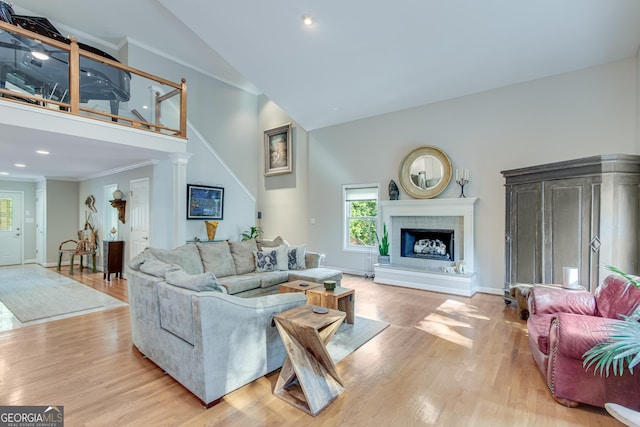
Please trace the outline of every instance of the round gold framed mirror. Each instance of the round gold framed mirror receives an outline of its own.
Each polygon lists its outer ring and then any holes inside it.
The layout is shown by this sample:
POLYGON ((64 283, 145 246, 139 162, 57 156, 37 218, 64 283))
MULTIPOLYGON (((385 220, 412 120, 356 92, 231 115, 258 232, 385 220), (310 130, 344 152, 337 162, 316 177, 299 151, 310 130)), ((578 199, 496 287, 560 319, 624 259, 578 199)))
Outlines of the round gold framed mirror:
POLYGON ((451 162, 445 152, 434 146, 422 146, 413 150, 405 157, 401 163, 399 173, 399 177, 401 185, 406 192, 411 196, 415 198, 433 198, 442 192, 448 185, 451 179, 452 173, 452 169, 451 162))

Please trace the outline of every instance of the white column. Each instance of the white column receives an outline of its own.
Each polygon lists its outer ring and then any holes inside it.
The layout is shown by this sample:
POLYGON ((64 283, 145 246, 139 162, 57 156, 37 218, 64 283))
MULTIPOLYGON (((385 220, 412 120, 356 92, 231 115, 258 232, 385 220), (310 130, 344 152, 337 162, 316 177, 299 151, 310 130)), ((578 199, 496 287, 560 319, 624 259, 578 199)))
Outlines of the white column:
POLYGON ((168 156, 173 161, 173 206, 172 215, 174 227, 173 230, 173 243, 172 247, 180 246, 186 242, 186 197, 187 175, 187 165, 189 158, 194 154, 185 152, 173 153, 168 156))

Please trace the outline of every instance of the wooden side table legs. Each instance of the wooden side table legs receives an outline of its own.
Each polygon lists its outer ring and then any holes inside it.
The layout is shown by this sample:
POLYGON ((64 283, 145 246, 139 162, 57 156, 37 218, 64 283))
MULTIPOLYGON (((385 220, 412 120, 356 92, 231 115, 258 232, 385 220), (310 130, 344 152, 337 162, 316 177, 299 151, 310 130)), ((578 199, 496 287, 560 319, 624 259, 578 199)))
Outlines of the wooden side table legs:
POLYGON ((284 363, 274 389, 274 394, 298 408, 314 416, 318 413, 344 391, 343 385, 334 363, 326 348, 326 344, 337 331, 344 319, 344 312, 337 315, 327 314, 334 317, 329 324, 318 329, 310 325, 303 325, 298 322, 276 317, 274 319, 288 355, 284 363))

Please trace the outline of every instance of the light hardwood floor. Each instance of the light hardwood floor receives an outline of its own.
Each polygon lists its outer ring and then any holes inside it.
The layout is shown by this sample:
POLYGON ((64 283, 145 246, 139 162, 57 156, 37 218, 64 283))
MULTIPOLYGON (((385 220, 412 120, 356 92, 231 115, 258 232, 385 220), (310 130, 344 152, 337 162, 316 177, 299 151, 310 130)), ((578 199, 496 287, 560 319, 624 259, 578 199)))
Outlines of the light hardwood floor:
MULTIPOLYGON (((506 306, 499 296, 481 294, 468 298, 375 284, 358 277, 346 276, 342 286, 356 289, 356 315, 389 321, 390 327, 339 363, 338 370, 345 383, 345 392, 315 418, 271 395, 279 373, 272 373, 225 396, 218 405, 205 411, 198 399, 139 353, 131 344, 128 307, 119 308, 0 333, 0 405, 64 405, 66 426, 202 426, 206 425, 235 426, 495 426, 620 426, 602 409, 583 405, 575 409, 564 408, 553 400, 529 352, 525 322, 519 320, 515 308, 506 306)), ((76 280, 126 301, 126 280, 112 279, 111 284, 102 280, 102 274, 90 273, 73 275, 76 280)))

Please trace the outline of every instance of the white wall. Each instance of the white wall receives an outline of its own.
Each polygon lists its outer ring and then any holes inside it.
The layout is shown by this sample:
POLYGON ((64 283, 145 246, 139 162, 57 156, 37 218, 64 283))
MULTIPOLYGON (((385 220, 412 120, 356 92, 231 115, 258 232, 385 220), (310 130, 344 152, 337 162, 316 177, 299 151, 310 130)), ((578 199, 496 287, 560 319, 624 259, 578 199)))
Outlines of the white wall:
MULTIPOLYGON (((45 262, 47 266, 57 265, 58 259, 58 248, 61 243, 66 240, 77 240, 80 228, 79 214, 78 210, 71 207, 79 206, 79 182, 74 182, 46 179, 46 207, 45 218, 46 240, 46 258, 45 262)), ((84 218, 81 225, 84 226, 84 218)), ((68 261, 63 259, 63 262, 68 261)))
MULTIPOLYGON (((129 42, 126 56, 128 65, 178 83, 184 76, 187 84, 187 113, 190 124, 197 130, 233 171, 254 197, 257 192, 257 179, 258 173, 255 166, 258 154, 255 148, 255 138, 257 127, 257 96, 234 87, 182 65, 157 55, 129 42)), ((217 180, 212 170, 212 180, 217 180)), ((189 139, 194 136, 187 132, 189 139)))
MULTIPOLYGON (((273 238, 279 235, 292 244, 308 243, 309 203, 308 179, 309 175, 308 133, 296 123, 276 104, 264 96, 260 96, 258 109, 259 127, 257 134, 255 148, 258 153, 257 169, 259 174, 259 185, 257 211, 262 211, 262 218, 259 223, 263 230, 265 238, 273 238), (264 144, 264 131, 279 126, 292 122, 293 173, 265 177, 264 144)), ((321 250, 310 245, 309 250, 321 250)))
MULTIPOLYGON (((224 188, 223 220, 219 222, 215 237, 216 241, 220 239, 240 240, 241 233, 245 231, 249 226, 254 224, 255 198, 238 178, 238 172, 232 171, 225 161, 215 152, 211 146, 201 139, 201 135, 191 132, 187 150, 194 155, 189 161, 187 171, 187 177, 188 183, 202 185, 219 186, 224 188)), ((206 227, 203 220, 187 220, 186 232, 188 240, 197 237, 203 240, 207 239, 206 227)), ((183 219, 186 218, 186 207, 183 219)), ((245 165, 242 169, 249 169, 245 165)))
MULTIPOLYGON (((602 66, 551 77, 447 101, 312 131, 309 138, 309 210, 317 220, 316 225, 309 226, 309 243, 326 253, 326 264, 350 271, 363 271, 364 255, 344 253, 341 248, 341 184, 380 182, 382 199, 388 199, 387 187, 392 178, 398 183, 398 168, 404 156, 418 145, 434 145, 444 150, 451 159, 454 169, 464 166, 471 171, 470 183, 465 187, 466 195, 479 198, 476 213, 476 262, 480 286, 485 290, 499 292, 504 282, 504 196, 502 170, 607 153, 636 153, 636 59, 629 59, 602 66)), ((459 197, 459 187, 453 181, 440 197, 459 197)), ((401 190, 401 200, 410 198, 401 190)))
MULTIPOLYGON (((188 93, 188 134, 187 152, 194 154, 187 163, 187 180, 188 184, 219 185, 225 187, 224 217, 219 226, 216 238, 239 239, 240 233, 253 223, 257 182, 255 166, 257 157, 255 145, 255 136, 257 132, 257 97, 143 49, 130 43, 122 52, 131 66, 176 82, 183 77, 187 77, 188 93)), ((173 162, 167 156, 167 160, 159 161, 144 171, 144 176, 149 176, 151 185, 150 216, 150 246, 170 249, 173 245, 173 231, 176 221, 184 221, 186 225, 186 239, 207 239, 203 221, 186 220, 186 204, 178 218, 173 219, 173 162)), ((93 179, 83 183, 81 198, 83 203, 86 192, 102 193, 102 188, 106 183, 120 182, 123 178, 127 183, 120 188, 128 192, 128 181, 142 176, 132 177, 127 173, 93 179)), ((127 242, 129 236, 129 230, 119 236, 127 242)))
POLYGON ((636 56, 636 152, 640 154, 640 47, 636 56))

